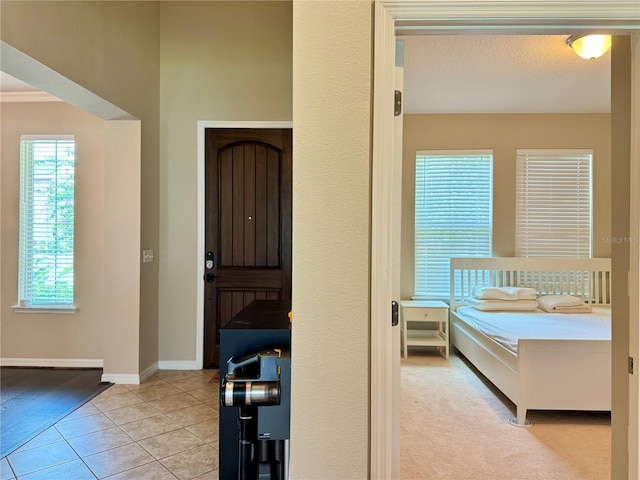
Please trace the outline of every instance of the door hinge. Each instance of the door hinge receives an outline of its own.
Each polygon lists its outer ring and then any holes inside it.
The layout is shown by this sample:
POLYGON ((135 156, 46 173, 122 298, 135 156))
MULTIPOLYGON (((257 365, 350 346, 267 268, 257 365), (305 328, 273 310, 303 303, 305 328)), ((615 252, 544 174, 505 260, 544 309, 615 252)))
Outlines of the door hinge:
POLYGON ((392 326, 394 326, 398 325, 398 302, 394 301, 392 301, 392 326))
POLYGON ((402 92, 398 90, 394 90, 394 116, 400 116, 402 112, 402 92))
POLYGON ((633 357, 629 356, 628 359, 628 373, 630 374, 634 374, 634 361, 633 357))

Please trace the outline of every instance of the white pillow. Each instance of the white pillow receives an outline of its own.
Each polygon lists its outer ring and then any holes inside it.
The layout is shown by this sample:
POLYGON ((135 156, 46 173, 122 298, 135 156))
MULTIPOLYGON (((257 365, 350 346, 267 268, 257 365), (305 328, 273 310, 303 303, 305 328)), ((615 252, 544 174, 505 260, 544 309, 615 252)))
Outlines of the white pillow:
POLYGON ((482 311, 535 311, 538 307, 538 302, 535 300, 507 300, 509 301, 502 300, 488 299, 488 300, 473 298, 468 298, 467 301, 472 307, 482 311))
POLYGON ((539 297, 538 301, 540 308, 548 312, 576 312, 578 313, 591 311, 591 306, 585 303, 581 298, 569 295, 560 295, 555 294, 551 295, 544 295, 539 297))
POLYGON ((475 287, 472 292, 473 296, 479 299, 483 299, 506 300, 510 301, 517 300, 536 300, 536 294, 534 288, 518 287, 475 287))

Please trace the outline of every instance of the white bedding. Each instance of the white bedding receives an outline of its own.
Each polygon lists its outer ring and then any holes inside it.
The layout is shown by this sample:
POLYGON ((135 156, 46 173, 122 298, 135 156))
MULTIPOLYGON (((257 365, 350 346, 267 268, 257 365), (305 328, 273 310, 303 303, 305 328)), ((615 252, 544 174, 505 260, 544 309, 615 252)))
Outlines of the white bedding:
POLYGON ((513 300, 509 301, 489 299, 488 300, 471 297, 465 300, 476 309, 484 311, 535 311, 538 307, 538 302, 535 300, 513 300))
POLYGON ((470 306, 460 306, 456 311, 457 316, 478 330, 484 333, 513 352, 517 353, 518 338, 537 339, 580 339, 611 340, 611 316, 609 307, 593 307, 592 313, 575 313, 571 314, 555 313, 550 313, 539 310, 531 312, 492 312, 482 311, 470 306))

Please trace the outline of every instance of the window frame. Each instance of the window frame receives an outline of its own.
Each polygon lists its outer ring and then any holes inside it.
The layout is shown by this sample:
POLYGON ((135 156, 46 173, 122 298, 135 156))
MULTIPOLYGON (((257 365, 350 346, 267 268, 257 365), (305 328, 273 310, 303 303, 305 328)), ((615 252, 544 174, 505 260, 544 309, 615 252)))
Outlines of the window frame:
POLYGON ((528 257, 593 258, 593 149, 549 148, 547 149, 516 149, 516 177, 515 252, 516 256, 528 257), (560 225, 564 225, 565 233, 559 230, 560 225), (543 239, 544 229, 549 237, 543 239), (563 168, 566 173, 558 172, 558 168, 563 168), (561 164, 563 160, 573 162, 561 164), (565 216, 564 223, 560 216, 565 216), (548 248, 554 245, 556 249, 548 248), (570 177, 575 174, 574 180, 570 177), (589 232, 584 234, 585 229, 589 232))
MULTIPOLYGON (((20 136, 20 197, 19 230, 18 293, 18 303, 12 307, 18 313, 34 312, 43 313, 75 313, 77 309, 75 302, 75 203, 76 141, 74 135, 40 135, 26 134, 20 136), (48 301, 42 296, 34 294, 36 257, 35 249, 28 245, 37 243, 34 239, 37 233, 39 222, 42 241, 50 242, 53 236, 53 245, 41 255, 55 259, 53 263, 46 261, 45 268, 50 270, 53 265, 58 266, 57 258, 60 257, 64 266, 72 271, 61 275, 55 272, 53 282, 57 282, 59 278, 71 276, 72 280, 63 284, 62 289, 71 287, 71 295, 60 296, 60 301, 48 301), (50 183, 46 185, 50 192, 44 193, 35 186, 38 178, 34 165, 38 158, 25 152, 38 142, 51 144, 55 149, 55 157, 49 158, 54 168, 52 173, 42 172, 39 178, 50 183), (58 152, 58 145, 72 149, 72 158, 63 158, 58 152), (57 216, 61 214, 65 217, 61 220, 52 222, 48 217, 37 219, 38 215, 52 215, 57 216), (64 229, 66 237, 58 244, 57 237, 58 228, 64 229), (65 175, 64 179, 57 179, 58 174, 65 175), (38 200, 45 201, 47 205, 38 204, 38 200), (67 187, 66 191, 61 191, 60 186, 67 187), (71 230, 71 241, 67 234, 71 230), (54 206, 49 205, 51 201, 55 202, 54 206), (52 186, 55 194, 50 193, 52 186), (46 176, 57 177, 52 179, 46 176)), ((54 298, 60 293, 57 286, 53 288, 54 298)))
MULTIPOLYGON (((491 256, 493 248, 493 222, 494 154, 493 149, 451 149, 449 150, 417 150, 415 157, 414 227, 414 293, 411 299, 440 300, 449 300, 451 294, 450 289, 450 277, 449 266, 448 258, 467 256, 491 256), (484 168, 488 169, 483 173, 488 181, 481 189, 485 197, 482 202, 483 211, 481 216, 467 214, 466 218, 460 217, 465 222, 471 221, 483 220, 472 225, 467 223, 462 229, 479 229, 484 230, 484 235, 470 237, 483 240, 472 246, 449 252, 440 259, 438 269, 441 280, 437 282, 437 288, 430 284, 424 271, 427 267, 428 257, 420 251, 428 247, 424 244, 429 240, 421 237, 420 229, 429 228, 419 226, 426 214, 420 214, 421 202, 418 198, 421 194, 421 188, 417 182, 427 182, 426 177, 421 179, 418 171, 421 157, 442 158, 442 162, 453 159, 466 157, 466 162, 470 161, 470 157, 478 157, 474 160, 485 162, 484 168), (479 246, 484 253, 478 253, 479 246), (448 272, 445 279, 444 271, 448 272)), ((469 170, 458 166, 458 172, 452 171, 452 175, 463 173, 465 180, 473 181, 480 178, 475 171, 469 175, 469 170)), ((438 255, 432 256, 432 262, 438 263, 438 255)), ((469 189, 460 189, 465 194, 470 193, 469 189)), ((456 188, 451 188, 448 193, 455 192, 456 188)), ((442 174, 442 181, 446 174, 442 174)), ((447 227, 451 230, 456 227, 447 227)), ((460 224, 456 228, 461 229, 460 224)))

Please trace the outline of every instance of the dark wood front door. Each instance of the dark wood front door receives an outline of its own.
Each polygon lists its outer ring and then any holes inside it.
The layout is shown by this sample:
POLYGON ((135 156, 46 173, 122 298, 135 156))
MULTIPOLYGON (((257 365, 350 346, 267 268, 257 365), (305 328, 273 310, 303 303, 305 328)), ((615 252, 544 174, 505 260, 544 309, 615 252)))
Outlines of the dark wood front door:
POLYGON ((219 368, 220 337, 219 330, 234 316, 255 299, 282 300, 291 299, 291 268, 292 178, 291 129, 207 129, 205 158, 206 201, 205 253, 204 364, 206 368, 219 368))

